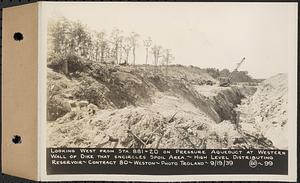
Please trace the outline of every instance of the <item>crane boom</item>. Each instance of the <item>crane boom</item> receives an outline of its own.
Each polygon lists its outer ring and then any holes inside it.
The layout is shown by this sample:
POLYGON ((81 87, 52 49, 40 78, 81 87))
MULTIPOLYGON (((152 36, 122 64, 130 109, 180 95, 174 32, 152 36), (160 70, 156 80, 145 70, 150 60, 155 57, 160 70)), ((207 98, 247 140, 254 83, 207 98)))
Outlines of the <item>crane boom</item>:
POLYGON ((242 61, 238 63, 236 68, 233 70, 235 71, 239 70, 238 69, 244 61, 245 59, 245 57, 242 58, 244 59, 240 60, 242 61))
POLYGON ((245 60, 245 57, 243 57, 241 61, 238 63, 237 62, 237 66, 233 71, 233 73, 232 71, 228 77, 227 77, 226 81, 220 83, 220 86, 225 86, 225 87, 230 85, 233 74, 234 71, 238 71, 237 70, 245 60))

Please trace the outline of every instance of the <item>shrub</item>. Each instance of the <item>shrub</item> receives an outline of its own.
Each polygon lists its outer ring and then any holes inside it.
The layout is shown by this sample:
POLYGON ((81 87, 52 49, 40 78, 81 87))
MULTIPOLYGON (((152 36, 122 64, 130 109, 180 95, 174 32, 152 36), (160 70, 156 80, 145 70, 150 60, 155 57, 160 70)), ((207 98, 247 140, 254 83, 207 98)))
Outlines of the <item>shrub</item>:
POLYGON ((67 113, 71 111, 71 107, 69 103, 63 99, 58 97, 52 97, 47 103, 47 120, 50 121, 54 121, 58 118, 63 116, 67 113))
POLYGON ((84 59, 79 56, 75 54, 70 53, 66 54, 56 53, 50 53, 47 62, 47 66, 57 72, 60 72, 66 74, 78 72, 82 72, 86 70, 86 63, 84 59))
POLYGON ((217 78, 220 76, 220 73, 218 69, 212 68, 207 68, 206 71, 210 76, 216 79, 217 78))
POLYGON ((73 95, 76 98, 80 100, 86 100, 90 103, 97 105, 100 109, 104 109, 109 107, 110 104, 109 103, 106 99, 105 95, 107 94, 108 90, 105 86, 98 82, 92 79, 91 77, 83 76, 80 85, 74 90, 73 95))
POLYGON ((63 66, 64 56, 62 54, 54 53, 50 53, 47 59, 47 67, 51 68, 55 71, 57 72, 61 71, 63 66))

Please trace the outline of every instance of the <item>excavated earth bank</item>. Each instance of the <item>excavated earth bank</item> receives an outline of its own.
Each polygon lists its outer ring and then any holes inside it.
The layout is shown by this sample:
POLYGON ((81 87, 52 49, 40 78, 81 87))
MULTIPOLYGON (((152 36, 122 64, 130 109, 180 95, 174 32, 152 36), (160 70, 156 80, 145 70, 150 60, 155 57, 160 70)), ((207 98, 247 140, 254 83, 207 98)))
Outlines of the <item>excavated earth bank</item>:
POLYGON ((272 143, 272 146, 281 149, 288 149, 288 141, 287 137, 288 129, 288 115, 287 111, 288 101, 288 74, 279 74, 266 80, 261 84, 256 93, 252 96, 243 100, 241 105, 237 109, 240 114, 240 127, 246 135, 254 135, 257 137, 263 137, 268 139, 269 143, 272 143))
MULTIPOLYGON (((255 96, 256 87, 243 86, 223 87, 218 87, 218 81, 209 76, 205 71, 195 67, 174 66, 158 68, 151 66, 117 66, 98 64, 92 64, 83 72, 71 73, 68 77, 48 69, 48 117, 47 130, 48 136, 47 147, 104 147, 147 148, 260 148, 275 148, 271 141, 264 135, 255 130, 245 133, 244 126, 247 117, 240 119, 242 107, 247 114, 247 105, 244 101, 255 96)), ((264 90, 259 87, 258 91, 264 90)), ((261 129, 267 130, 267 127, 261 129)))

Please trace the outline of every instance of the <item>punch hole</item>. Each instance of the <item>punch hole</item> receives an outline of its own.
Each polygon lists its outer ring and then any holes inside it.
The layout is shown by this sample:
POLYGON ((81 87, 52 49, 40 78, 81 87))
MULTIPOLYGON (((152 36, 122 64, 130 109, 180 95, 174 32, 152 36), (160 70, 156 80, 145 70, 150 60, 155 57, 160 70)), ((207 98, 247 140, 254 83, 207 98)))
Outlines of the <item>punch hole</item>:
POLYGON ((20 41, 24 39, 23 34, 19 32, 14 33, 14 37, 13 35, 15 41, 20 41))
POLYGON ((21 144, 22 142, 21 136, 17 135, 14 135, 12 139, 12 142, 15 144, 21 144))

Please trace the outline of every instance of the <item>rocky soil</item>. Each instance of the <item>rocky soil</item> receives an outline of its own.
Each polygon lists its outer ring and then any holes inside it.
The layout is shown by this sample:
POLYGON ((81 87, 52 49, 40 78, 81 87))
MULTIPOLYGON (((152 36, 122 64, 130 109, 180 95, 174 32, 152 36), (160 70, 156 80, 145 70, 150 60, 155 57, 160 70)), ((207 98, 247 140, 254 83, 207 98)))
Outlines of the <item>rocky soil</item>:
POLYGON ((102 147, 147 148, 287 148, 281 144, 285 141, 284 136, 278 137, 278 133, 285 131, 287 125, 286 104, 287 81, 283 79, 279 84, 276 77, 285 78, 284 74, 265 81, 258 88, 246 86, 218 87, 218 81, 214 79, 203 70, 196 67, 173 66, 157 68, 153 66, 117 66, 92 63, 85 67, 84 71, 71 73, 67 76, 48 69, 48 86, 47 131, 48 135, 47 142, 47 147, 102 147))
POLYGON ((288 101, 288 78, 287 74, 279 74, 266 80, 261 84, 256 93, 252 96, 243 100, 242 104, 237 108, 240 112, 240 125, 242 130, 246 133, 267 138, 272 145, 277 148, 282 149, 287 149, 288 141, 287 137, 288 129, 287 121, 288 121, 287 107, 288 101))

